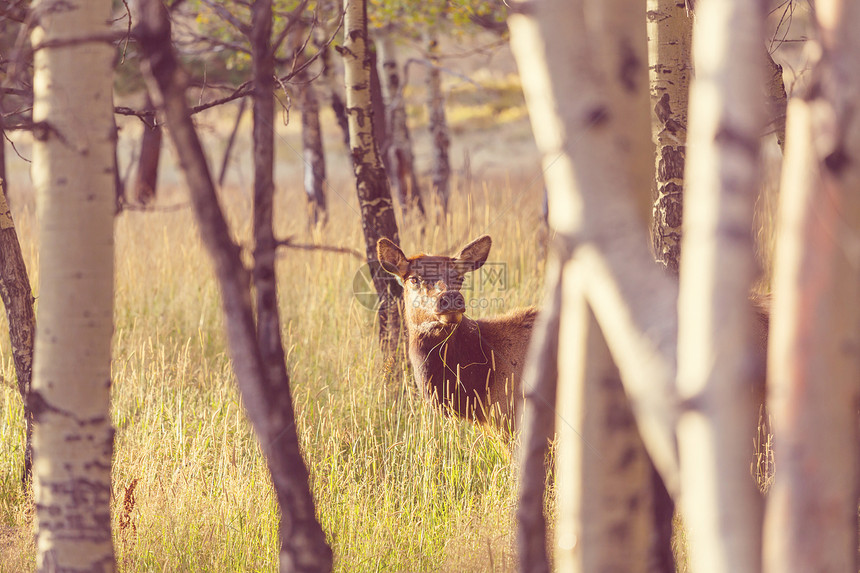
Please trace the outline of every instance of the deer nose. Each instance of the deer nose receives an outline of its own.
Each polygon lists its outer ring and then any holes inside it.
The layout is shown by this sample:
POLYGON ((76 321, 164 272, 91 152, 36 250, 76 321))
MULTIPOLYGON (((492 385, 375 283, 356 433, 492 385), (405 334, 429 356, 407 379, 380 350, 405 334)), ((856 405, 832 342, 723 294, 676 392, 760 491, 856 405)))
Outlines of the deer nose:
POLYGON ((437 314, 462 313, 465 311, 465 301, 463 295, 458 291, 445 291, 437 298, 436 311, 437 314))

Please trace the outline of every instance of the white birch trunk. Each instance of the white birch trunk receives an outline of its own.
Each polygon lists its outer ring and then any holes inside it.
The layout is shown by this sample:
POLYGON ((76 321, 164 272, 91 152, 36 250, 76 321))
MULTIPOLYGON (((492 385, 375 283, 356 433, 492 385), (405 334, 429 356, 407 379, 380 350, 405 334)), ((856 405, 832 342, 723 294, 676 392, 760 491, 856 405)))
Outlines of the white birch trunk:
POLYGON ((647 26, 652 109, 654 113, 652 120, 652 135, 656 148, 656 184, 653 202, 653 218, 652 237, 655 257, 670 271, 677 274, 680 255, 685 161, 687 132, 688 95, 693 73, 691 60, 692 16, 687 14, 684 2, 677 0, 647 0, 647 26))
POLYGON ((371 76, 372 58, 369 49, 367 29, 367 9, 366 0, 344 0, 344 45, 337 50, 343 55, 350 144, 368 262, 380 302, 378 313, 381 343, 385 352, 392 352, 400 341, 401 325, 397 300, 402 296, 402 287, 395 282, 385 279, 377 257, 377 241, 384 236, 399 244, 398 230, 391 196, 389 180, 385 172, 374 131, 374 115, 371 98, 371 76))
MULTIPOLYGON (((586 390, 587 410, 584 431, 590 435, 585 439, 601 452, 601 456, 585 455, 583 472, 598 494, 589 496, 585 503, 584 533, 593 540, 590 545, 604 548, 603 552, 595 551, 590 559, 585 552, 585 563, 629 571, 674 571, 674 557, 672 549, 672 524, 674 504, 653 467, 639 433, 616 366, 608 355, 605 340, 591 317, 589 330, 592 350, 588 355, 595 384, 586 390), (605 550, 620 545, 626 546, 624 551, 605 550)), ((614 115, 613 144, 613 161, 626 173, 642 224, 650 225, 654 182, 654 145, 651 138, 651 123, 645 2, 625 0, 590 0, 588 7, 595 30, 591 36, 601 39, 600 48, 614 115)))
POLYGON ((591 50, 599 44, 586 28, 583 2, 547 1, 529 5, 528 13, 520 13, 521 3, 514 3, 509 21, 512 48, 520 71, 536 141, 542 153, 550 199, 549 221, 568 249, 578 244, 576 257, 585 270, 587 296, 619 370, 647 449, 672 494, 678 491, 677 454, 674 436, 675 414, 676 285, 654 265, 650 256, 646 229, 636 211, 627 173, 610 162, 615 155, 615 110, 608 101, 609 89, 598 58, 591 50))
POLYGON ((613 140, 616 153, 613 159, 626 173, 642 220, 646 225, 651 223, 654 186, 654 158, 655 146, 651 136, 651 127, 648 48, 646 25, 645 2, 636 0, 590 0, 589 9, 595 13, 594 24, 600 31, 595 35, 601 40, 600 49, 604 68, 607 72, 607 82, 613 104, 615 124, 620 128, 614 129, 613 140))
POLYGON ((29 397, 34 416, 34 488, 36 511, 37 570, 42 571, 113 571, 115 566, 111 535, 110 499, 113 440, 109 406, 113 296, 114 133, 112 97, 112 45, 107 38, 112 5, 106 0, 70 4, 62 1, 42 0, 33 5, 37 25, 30 36, 34 47, 34 121, 36 125, 32 176, 37 192, 40 226, 40 286, 32 389, 29 397))
POLYGON ((558 529, 557 564, 560 571, 605 571, 646 572, 651 570, 653 492, 651 487, 652 467, 639 434, 616 367, 597 322, 584 297, 583 270, 574 259, 566 264, 559 346, 566 350, 559 353, 559 385, 557 399, 557 421, 558 529))
POLYGON ((857 414, 860 379, 860 247, 860 167, 860 124, 857 103, 860 99, 860 4, 828 0, 816 2, 818 37, 808 48, 814 58, 810 86, 789 102, 774 272, 774 292, 768 361, 768 388, 775 438, 775 481, 769 493, 765 529, 765 570, 770 573, 858 571, 858 423, 857 414))
MULTIPOLYGON (((644 37, 637 53, 635 21, 609 13, 613 8, 601 5, 598 20, 592 20, 594 3, 549 1, 527 4, 528 11, 519 13, 520 4, 514 4, 509 22, 512 46, 520 71, 536 140, 543 154, 550 205, 550 225, 560 233, 560 258, 566 261, 559 342, 559 382, 557 403, 559 516, 556 561, 560 571, 648 570, 652 538, 650 465, 636 430, 636 420, 648 449, 673 491, 677 492, 677 466, 674 431, 675 284, 652 263, 644 221, 647 208, 642 200, 638 217, 631 182, 649 179, 646 161, 637 169, 627 163, 648 148, 648 124, 640 117, 641 133, 622 134, 637 111, 646 118, 644 37), (616 66, 624 57, 639 53, 642 60, 640 89, 616 66), (618 364, 623 380, 623 389, 613 362, 618 364), (625 30, 609 30, 617 25, 625 30)), ((649 186, 637 191, 647 195, 649 186)))
POLYGON ((690 120, 680 275, 678 390, 685 406, 679 421, 678 437, 681 466, 682 509, 688 534, 692 569, 698 573, 718 572, 735 573, 760 571, 761 563, 762 502, 749 470, 757 415, 750 390, 755 378, 754 315, 748 299, 756 274, 753 233, 753 214, 760 181, 759 150, 765 115, 763 95, 764 65, 761 44, 763 33, 764 3, 758 0, 700 0, 696 6, 693 52, 696 71, 690 98, 690 120))

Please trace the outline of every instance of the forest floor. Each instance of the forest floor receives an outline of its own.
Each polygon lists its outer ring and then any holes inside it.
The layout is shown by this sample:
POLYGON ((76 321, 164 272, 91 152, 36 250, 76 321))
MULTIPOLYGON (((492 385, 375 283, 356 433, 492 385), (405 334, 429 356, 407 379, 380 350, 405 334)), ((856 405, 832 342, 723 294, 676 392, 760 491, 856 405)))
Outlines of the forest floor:
MULTIPOLYGON (((201 246, 185 192, 167 143, 156 211, 126 210, 116 220, 116 296, 112 400, 116 434, 113 481, 115 547, 121 571, 275 571, 277 567, 277 511, 264 461, 244 414, 225 347, 219 295, 208 258, 201 246)), ((320 520, 334 550, 336 571, 513 571, 515 566, 514 514, 517 480, 510 447, 496 434, 443 416, 420 399, 404 363, 386 367, 377 348, 375 314, 354 297, 353 283, 363 262, 347 254, 288 250, 279 259, 280 308, 301 441, 309 468, 320 520)), ((478 317, 540 302, 547 232, 542 217, 543 184, 540 164, 514 75, 490 73, 448 85, 454 173, 451 209, 444 221, 428 222, 398 214, 404 251, 448 252, 486 232, 495 240, 489 260, 504 271, 504 280, 478 281, 471 294, 478 317)), ((309 227, 302 184, 298 120, 278 129, 277 236, 364 251, 350 164, 339 132, 329 116, 324 116, 329 170, 329 220, 326 226, 309 227)), ((24 430, 4 315, 0 320, 0 558, 0 573, 33 571, 32 502, 22 493, 19 480, 24 430)), ((238 241, 250 246, 251 159, 247 123, 243 123, 222 199, 238 241)), ((10 159, 12 207, 37 298, 39 275, 36 214, 25 162, 10 159)), ((218 166, 235 112, 224 111, 197 118, 214 166, 218 166)), ((419 167, 426 176, 429 165, 429 138, 417 94, 409 110, 419 167)), ((123 122, 120 143, 121 172, 127 176, 141 127, 123 122)), ((20 141, 19 152, 28 157, 26 141, 20 141)))

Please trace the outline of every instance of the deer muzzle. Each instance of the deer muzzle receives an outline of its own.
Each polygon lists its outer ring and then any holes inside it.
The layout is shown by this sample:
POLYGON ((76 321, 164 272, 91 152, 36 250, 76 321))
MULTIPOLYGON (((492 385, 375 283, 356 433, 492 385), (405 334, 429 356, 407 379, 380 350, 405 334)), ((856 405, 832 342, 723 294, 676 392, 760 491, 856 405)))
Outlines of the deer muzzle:
POLYGON ((465 311, 465 300, 462 294, 458 291, 445 291, 438 297, 435 311, 441 322, 446 323, 459 323, 465 311))

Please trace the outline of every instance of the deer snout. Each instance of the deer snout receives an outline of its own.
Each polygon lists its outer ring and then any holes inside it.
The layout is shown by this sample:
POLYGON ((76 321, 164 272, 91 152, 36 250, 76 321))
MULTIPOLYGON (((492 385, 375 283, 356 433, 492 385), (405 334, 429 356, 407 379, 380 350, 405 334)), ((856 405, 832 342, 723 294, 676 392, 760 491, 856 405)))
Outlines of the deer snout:
POLYGON ((441 321, 446 323, 455 322, 459 322, 465 310, 465 300, 462 294, 458 291, 447 291, 438 296, 435 312, 439 316, 441 321))

